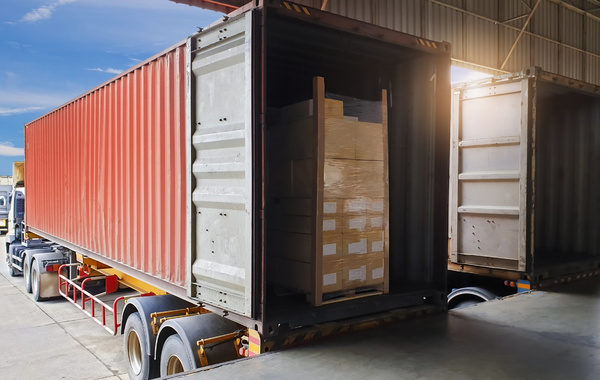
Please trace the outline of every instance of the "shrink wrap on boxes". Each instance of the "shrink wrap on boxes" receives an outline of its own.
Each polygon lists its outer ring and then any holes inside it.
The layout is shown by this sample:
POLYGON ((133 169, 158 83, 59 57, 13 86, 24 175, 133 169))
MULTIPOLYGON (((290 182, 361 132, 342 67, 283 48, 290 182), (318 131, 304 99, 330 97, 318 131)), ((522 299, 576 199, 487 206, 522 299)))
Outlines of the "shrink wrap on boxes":
POLYGON ((371 289, 375 295, 388 291, 388 214, 387 111, 385 90, 380 101, 370 101, 329 94, 315 90, 316 98, 286 106, 275 111, 278 121, 270 125, 269 136, 278 141, 268 153, 267 170, 271 192, 268 204, 268 231, 274 243, 268 247, 267 255, 275 257, 277 285, 296 289, 306 293, 311 304, 318 305, 333 299, 352 298, 359 289, 362 296, 371 289))

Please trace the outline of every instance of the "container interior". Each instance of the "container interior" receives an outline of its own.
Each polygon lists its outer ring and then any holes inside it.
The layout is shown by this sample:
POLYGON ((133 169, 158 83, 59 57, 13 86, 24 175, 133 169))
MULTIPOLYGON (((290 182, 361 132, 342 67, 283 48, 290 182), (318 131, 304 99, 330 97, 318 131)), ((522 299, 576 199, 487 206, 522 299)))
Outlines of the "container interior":
MULTIPOLYGON (((436 218, 436 211, 447 209, 447 150, 439 151, 439 146, 448 148, 448 125, 440 127, 436 113, 438 108, 449 109, 449 63, 439 55, 327 28, 285 17, 267 16, 263 49, 266 53, 264 69, 266 86, 265 101, 267 133, 275 118, 273 110, 313 98, 313 77, 324 77, 326 92, 373 101, 381 100, 382 88, 388 91, 389 194, 389 294, 348 301, 341 304, 319 306, 319 310, 329 310, 328 319, 335 313, 344 313, 340 317, 351 317, 353 313, 364 313, 369 307, 372 312, 426 302, 415 292, 436 290, 443 294, 445 287, 445 253, 447 218, 436 218)), ((283 294, 274 290, 266 269, 266 299, 261 303, 267 306, 262 319, 272 321, 286 314, 286 321, 301 323, 302 314, 298 311, 316 309, 308 304, 303 294, 283 294)), ((270 167, 270 146, 278 143, 267 138, 265 145, 265 182, 269 184, 269 176, 276 175, 276 168, 270 167)), ((265 215, 277 201, 264 186, 265 215)), ((269 219, 265 218, 265 240, 269 240, 269 219)), ((269 259, 269 243, 262 245, 267 252, 262 256, 269 259)))
POLYGON ((534 213, 534 245, 535 253, 531 256, 536 271, 548 266, 567 264, 582 261, 598 260, 600 256, 600 198, 597 193, 600 188, 600 172, 597 168, 600 158, 600 95, 578 92, 571 88, 539 80, 537 86, 535 137, 535 166, 532 170, 535 191, 533 195, 534 213))

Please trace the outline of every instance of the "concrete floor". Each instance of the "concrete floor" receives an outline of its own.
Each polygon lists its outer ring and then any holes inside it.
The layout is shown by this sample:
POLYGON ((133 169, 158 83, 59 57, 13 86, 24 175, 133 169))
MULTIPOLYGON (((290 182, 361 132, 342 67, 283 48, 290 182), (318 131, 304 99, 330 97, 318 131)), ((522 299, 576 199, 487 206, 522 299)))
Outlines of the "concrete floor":
POLYGON ((36 303, 31 294, 25 293, 23 276, 12 277, 8 275, 5 259, 5 243, 2 235, 0 244, 0 380, 15 379, 128 379, 125 363, 122 356, 122 336, 112 336, 78 309, 65 300, 59 299, 36 303))
MULTIPOLYGON (((407 321, 381 328, 344 336, 293 349, 265 354, 256 358, 236 361, 178 377, 196 379, 326 379, 331 380, 378 379, 600 379, 600 277, 587 280, 543 291, 538 291, 451 312, 407 321)), ((68 302, 59 299, 36 304, 24 290, 23 277, 8 277, 4 254, 0 255, 0 379, 127 379, 126 366, 122 357, 122 336, 113 337, 68 302)), ((0 245, 3 254, 4 241, 2 237, 0 245)))
POLYGON ((600 379, 600 278, 594 278, 545 291, 539 291, 512 297, 438 315, 407 321, 382 328, 346 336, 299 348, 262 355, 256 358, 234 362, 185 376, 186 379, 305 379, 309 378, 335 380, 366 379, 600 379))

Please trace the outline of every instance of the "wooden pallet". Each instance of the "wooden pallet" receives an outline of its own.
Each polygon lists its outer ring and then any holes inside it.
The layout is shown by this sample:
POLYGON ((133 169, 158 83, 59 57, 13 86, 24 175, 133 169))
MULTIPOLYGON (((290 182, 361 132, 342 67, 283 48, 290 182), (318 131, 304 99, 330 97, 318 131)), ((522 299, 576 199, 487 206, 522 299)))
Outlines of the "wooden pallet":
POLYGON ((385 293, 385 286, 382 282, 382 284, 376 286, 372 286, 362 287, 353 289, 349 289, 333 292, 323 293, 322 298, 322 304, 325 304, 339 302, 376 295, 383 294, 385 293))

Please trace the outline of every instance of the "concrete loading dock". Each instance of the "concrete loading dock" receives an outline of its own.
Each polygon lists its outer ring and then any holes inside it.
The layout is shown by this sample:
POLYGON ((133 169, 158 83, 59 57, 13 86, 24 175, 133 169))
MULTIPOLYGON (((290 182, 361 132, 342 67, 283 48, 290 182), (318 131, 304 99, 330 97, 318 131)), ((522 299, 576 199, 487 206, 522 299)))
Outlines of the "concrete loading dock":
MULTIPOLYGON (((600 329, 597 324, 597 315, 600 308, 600 278, 596 277, 566 285, 481 304, 477 306, 402 322, 385 327, 366 331, 215 367, 181 377, 196 379, 298 379, 319 373, 319 378, 338 379, 391 378, 395 379, 434 378, 457 379, 505 379, 524 378, 563 379, 568 378, 595 379, 600 371, 600 329)), ((0 377, 4 379, 26 379, 43 377, 47 379, 126 379, 126 364, 114 346, 120 344, 122 337, 108 335, 103 329, 66 301, 60 300, 34 304, 31 296, 22 290, 23 278, 9 278, 5 266, 0 266, 0 302, 4 305, 0 312, 2 319, 0 349, 4 353, 0 366, 0 377), (27 367, 14 365, 32 352, 32 345, 39 354, 27 367)))
POLYGON ((263 355, 249 360, 235 362, 187 376, 193 379, 212 379, 239 378, 243 372, 245 379, 302 379, 318 373, 318 378, 339 379, 597 379, 600 368, 600 329, 597 322, 600 305, 600 278, 596 277, 542 291, 536 291, 441 314, 412 320, 295 349, 263 355))

